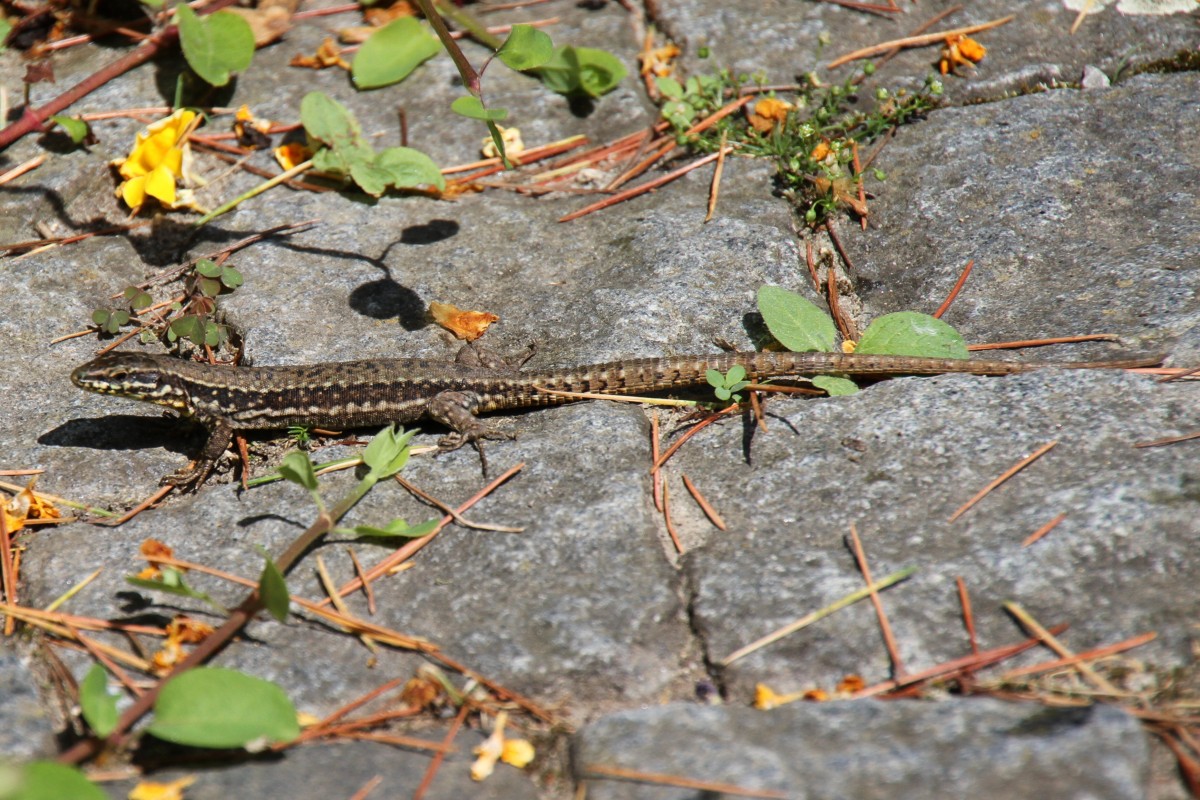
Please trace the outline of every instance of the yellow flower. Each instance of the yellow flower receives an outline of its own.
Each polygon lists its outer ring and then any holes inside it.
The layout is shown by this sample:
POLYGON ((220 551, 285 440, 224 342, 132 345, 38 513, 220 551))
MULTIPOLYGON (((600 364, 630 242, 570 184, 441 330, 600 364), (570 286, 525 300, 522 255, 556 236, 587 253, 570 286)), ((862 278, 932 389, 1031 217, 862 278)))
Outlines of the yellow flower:
POLYGON ((167 784, 145 781, 138 784, 128 795, 129 800, 183 800, 183 790, 195 782, 196 776, 190 775, 167 784))
POLYGON ((777 693, 764 683, 757 683, 755 689, 755 696, 753 707, 759 710, 768 710, 803 699, 824 699, 809 697, 810 692, 800 691, 782 695, 777 693))
POLYGON ((116 192, 135 213, 145 203, 147 197, 153 197, 167 208, 196 207, 189 187, 202 183, 191 171, 191 152, 186 138, 198 124, 196 112, 181 108, 168 117, 154 123, 136 135, 136 142, 128 157, 113 162, 124 180, 116 192), (186 188, 177 190, 177 182, 186 188))
POLYGON ((313 152, 306 145, 296 142, 281 144, 272 151, 276 160, 284 170, 289 170, 312 158, 313 152))
POLYGON ((471 767, 470 773, 473 780, 482 781, 491 775, 498 760, 501 760, 517 768, 523 768, 534 758, 535 750, 528 741, 520 739, 506 739, 503 730, 507 722, 507 712, 501 711, 497 715, 492 734, 479 746, 472 751, 478 757, 471 767))

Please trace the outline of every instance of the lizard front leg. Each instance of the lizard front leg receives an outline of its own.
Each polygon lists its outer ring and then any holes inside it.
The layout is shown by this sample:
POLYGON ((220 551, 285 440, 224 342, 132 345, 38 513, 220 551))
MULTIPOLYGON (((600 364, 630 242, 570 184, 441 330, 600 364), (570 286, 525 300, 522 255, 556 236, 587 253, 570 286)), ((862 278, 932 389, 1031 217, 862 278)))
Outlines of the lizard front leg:
POLYGON ((230 420, 220 417, 204 421, 208 430, 208 439, 192 466, 183 468, 163 478, 160 483, 177 487, 184 491, 195 491, 202 485, 231 442, 234 429, 230 420))
POLYGON ((438 442, 439 448, 444 452, 455 450, 466 444, 471 444, 479 452, 484 473, 487 474, 487 462, 481 440, 514 439, 515 435, 487 426, 474 415, 479 403, 478 396, 472 393, 459 391, 443 391, 436 395, 429 401, 425 414, 429 418, 451 429, 451 433, 438 442))

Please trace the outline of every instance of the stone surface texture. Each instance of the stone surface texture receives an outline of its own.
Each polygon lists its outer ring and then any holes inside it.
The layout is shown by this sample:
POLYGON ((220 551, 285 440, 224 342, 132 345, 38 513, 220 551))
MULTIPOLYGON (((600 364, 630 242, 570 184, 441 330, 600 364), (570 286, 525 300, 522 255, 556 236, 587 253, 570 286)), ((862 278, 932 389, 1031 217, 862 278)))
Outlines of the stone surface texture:
MULTIPOLYGON (((558 726, 527 726, 540 755, 525 774, 504 765, 483 785, 466 776, 479 729, 463 730, 427 797, 568 798, 586 781, 589 798, 689 798, 733 795, 595 777, 594 765, 718 782, 800 798, 1032 797, 1181 799, 1187 795, 1167 750, 1132 716, 1109 704, 1056 707, 930 692, 937 699, 794 704, 767 713, 748 708, 760 682, 781 693, 834 687, 849 674, 875 685, 895 676, 874 608, 863 601, 727 666, 732 651, 863 586, 847 534, 857 529, 876 578, 912 566, 915 575, 881 594, 907 675, 971 653, 956 581, 970 592, 978 647, 997 648, 1027 636, 1002 605, 1014 601, 1081 652, 1154 630, 1155 640, 1100 669, 1126 692, 1195 700, 1200 590, 1200 482, 1195 441, 1143 449, 1132 445, 1200 430, 1200 384, 1126 373, 1044 370, 1005 378, 954 376, 884 380, 851 397, 767 400, 766 432, 736 416, 705 429, 664 470, 680 555, 651 499, 649 419, 657 413, 668 441, 688 425, 678 413, 597 401, 494 419, 520 438, 488 447, 493 474, 520 463, 524 470, 467 514, 474 521, 522 528, 518 534, 449 526, 402 571, 376 583, 374 622, 435 642, 447 656, 552 711, 558 726), (1048 441, 1058 445, 957 520, 950 514, 997 475, 1048 441), (719 532, 687 495, 686 474, 729 523, 719 532), (1021 541, 1060 514, 1063 522, 1032 547, 1021 541)), ((539 345, 531 367, 753 347, 758 286, 781 285, 819 302, 805 258, 834 259, 830 237, 809 230, 775 189, 769 162, 729 158, 714 219, 704 222, 712 168, 570 224, 556 221, 595 196, 484 191, 448 199, 271 190, 195 232, 188 214, 167 214, 144 228, 0 260, 7 298, 0 321, 8 368, 0 371, 0 469, 42 469, 38 489, 93 506, 125 510, 148 495, 202 443, 200 433, 137 402, 81 394, 66 377, 104 345, 93 336, 50 342, 90 324, 91 313, 128 285, 269 227, 314 219, 310 229, 265 240, 232 256, 247 282, 220 304, 257 365, 400 356, 452 359, 458 346, 426 318, 431 300, 501 315, 484 342, 502 353, 539 345)), ((1064 345, 1000 357, 1067 361, 1163 352, 1172 366, 1200 366, 1200 75, 1194 66, 1200 12, 1134 17, 1099 3, 1071 36, 1075 14, 1057 1, 976 3, 932 26, 941 31, 1015 14, 1014 21, 977 36, 989 53, 975 69, 944 78, 946 105, 898 131, 878 154, 867 230, 846 214, 833 222, 846 256, 838 288, 860 327, 889 311, 935 311, 969 260, 975 269, 945 317, 971 344, 1109 332, 1117 341, 1064 345)), ((555 16, 554 41, 611 49, 632 75, 594 103, 572 102, 494 64, 484 78, 489 105, 507 108, 529 145, 582 133, 599 144, 653 124, 657 111, 636 75, 643 26, 652 23, 682 44, 685 74, 726 67, 784 85, 806 72, 840 83, 853 68, 825 69, 834 56, 908 34, 952 2, 904 3, 893 17, 804 0, 557 3, 485 15, 490 25, 555 16)), ((179 557, 249 578, 311 523, 317 511, 302 488, 278 483, 239 493, 226 469, 209 485, 113 528, 82 522, 22 531, 20 603, 42 608, 101 567, 62 609, 83 616, 162 624, 181 611, 217 623, 211 607, 130 587, 144 539, 166 541, 179 557)), ((357 16, 309 19, 268 49, 215 102, 292 123, 305 93, 323 90, 351 108, 376 146, 398 144, 397 108, 405 110, 410 143, 444 166, 477 160, 485 128, 448 112, 462 85, 449 59, 436 57, 400 86, 356 94, 341 70, 292 70, 287 63, 357 16)), ((422 657, 363 645, 301 612, 284 624, 259 619, 216 662, 278 682, 300 710, 322 716, 389 680, 413 675, 422 657)), ((275 758, 164 767, 156 780, 197 772, 190 800, 235 796, 350 797, 376 774, 384 781, 371 797, 411 797, 431 761, 426 754, 362 742, 299 747, 275 758)), ((42 167, 0 187, 0 245, 125 222, 108 161, 126 153, 138 120, 97 122, 100 141, 88 150, 56 150, 42 167)), ((1 650, 0 758, 50 757, 73 704, 66 673, 80 680, 92 662, 83 652, 16 635, 1 650)), ((180 62, 167 58, 110 82, 71 108, 81 114, 159 104, 172 94, 180 62)), ((404 477, 454 507, 483 486, 477 455, 414 456, 404 477)), ((350 525, 423 520, 440 513, 391 483, 378 486, 346 518, 350 525)), ((937 46, 901 51, 862 86, 863 103, 880 87, 917 89, 937 61, 937 46)), ((319 599, 318 554, 339 584, 355 576, 341 536, 313 549, 288 580, 293 594, 319 599)), ((53 57, 58 83, 33 86, 36 104, 95 71, 113 52, 78 47, 53 57)), ((212 206, 261 181, 202 155, 212 206)), ((974 676, 976 688, 1026 698, 1030 686, 998 683, 1003 670, 1054 658, 1044 647, 974 676)), ((55 144, 33 135, 0 152, 1 173, 55 144)), ((251 441, 256 474, 275 466, 287 443, 272 436, 251 441)), ((14 99, 25 65, 13 50, 0 54, 0 80, 14 99)), ((427 719, 392 731, 440 742, 450 722, 427 719)), ((197 574, 193 584, 231 606, 243 589, 197 574)), ((349 492, 353 474, 322 477, 326 499, 349 492)), ((356 541, 355 554, 369 566, 391 549, 356 541)), ((313 454, 321 461, 355 454, 359 448, 335 443, 313 454)), ((416 441, 430 446, 441 433, 428 423, 416 441)), ((350 610, 368 617, 366 598, 350 595, 350 610)))

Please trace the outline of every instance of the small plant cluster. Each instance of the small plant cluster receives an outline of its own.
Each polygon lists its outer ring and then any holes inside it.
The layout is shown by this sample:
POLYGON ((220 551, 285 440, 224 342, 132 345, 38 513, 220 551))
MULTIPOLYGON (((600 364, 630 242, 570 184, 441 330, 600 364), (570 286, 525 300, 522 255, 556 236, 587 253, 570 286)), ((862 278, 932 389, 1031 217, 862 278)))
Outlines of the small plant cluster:
MULTIPOLYGON (((864 112, 853 107, 861 98, 860 82, 874 73, 873 64, 866 63, 859 74, 853 74, 840 84, 822 84, 813 73, 804 77, 788 100, 771 91, 748 106, 745 116, 730 115, 698 134, 686 133, 691 126, 742 93, 743 88, 764 83, 764 75, 733 74, 725 68, 710 75, 691 76, 682 82, 668 76, 655 79, 664 100, 660 114, 674 129, 678 142, 698 152, 716 152, 725 141, 743 155, 770 158, 776 163, 782 193, 794 203, 808 224, 820 224, 841 206, 855 207, 861 173, 855 166, 857 145, 872 141, 895 126, 901 125, 936 107, 943 88, 935 76, 929 76, 923 88, 915 93, 875 89, 873 109, 864 112)), ((873 170, 876 180, 885 180, 884 172, 873 170)))
POLYGON ((96 309, 91 318, 100 333, 115 335, 126 325, 134 325, 140 328, 140 338, 144 343, 159 339, 172 345, 184 339, 199 347, 217 348, 229 339, 229 329, 216 321, 217 304, 219 296, 233 291, 243 284, 245 278, 235 267, 203 257, 183 272, 184 294, 156 307, 150 294, 142 286, 129 286, 122 293, 125 305, 96 309), (165 307, 166 315, 151 314, 158 307, 165 307))

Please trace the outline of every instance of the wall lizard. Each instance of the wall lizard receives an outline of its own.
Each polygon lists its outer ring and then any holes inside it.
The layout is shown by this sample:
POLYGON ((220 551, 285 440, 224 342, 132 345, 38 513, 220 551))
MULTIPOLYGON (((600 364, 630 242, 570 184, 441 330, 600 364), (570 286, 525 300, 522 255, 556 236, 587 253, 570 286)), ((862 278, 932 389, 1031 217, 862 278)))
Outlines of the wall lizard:
POLYGON ((476 366, 419 359, 379 359, 302 366, 246 367, 205 364, 169 356, 113 351, 74 369, 70 379, 82 389, 151 402, 168 407, 205 425, 209 437, 193 466, 167 476, 163 482, 186 488, 199 488, 228 446, 235 431, 275 430, 295 426, 354 428, 431 419, 452 431, 438 443, 446 451, 486 439, 512 438, 476 419, 477 413, 563 404, 571 399, 538 391, 539 387, 554 390, 628 395, 704 385, 708 368, 725 373, 734 365, 743 365, 750 380, 836 373, 857 376, 922 375, 953 373, 1004 375, 1044 368, 1130 368, 1159 364, 1161 357, 1095 362, 1014 362, 809 352, 737 352, 630 359, 575 367, 524 371, 508 366, 476 366))

